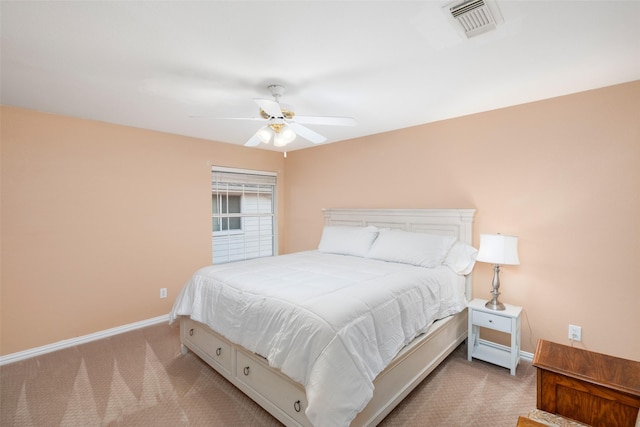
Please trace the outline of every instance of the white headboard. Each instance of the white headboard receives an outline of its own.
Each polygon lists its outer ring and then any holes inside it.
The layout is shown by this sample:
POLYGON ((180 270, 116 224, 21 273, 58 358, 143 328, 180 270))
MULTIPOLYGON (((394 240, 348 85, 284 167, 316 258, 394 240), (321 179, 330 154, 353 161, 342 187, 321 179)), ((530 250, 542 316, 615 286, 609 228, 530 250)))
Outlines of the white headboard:
MULTIPOLYGON (((420 232, 453 236, 465 243, 472 244, 472 227, 476 209, 353 209, 327 208, 323 210, 326 225, 359 226, 374 226, 382 228, 391 228, 414 232, 420 232)), ((466 276, 466 295, 468 300, 472 300, 472 291, 471 274, 466 276)))

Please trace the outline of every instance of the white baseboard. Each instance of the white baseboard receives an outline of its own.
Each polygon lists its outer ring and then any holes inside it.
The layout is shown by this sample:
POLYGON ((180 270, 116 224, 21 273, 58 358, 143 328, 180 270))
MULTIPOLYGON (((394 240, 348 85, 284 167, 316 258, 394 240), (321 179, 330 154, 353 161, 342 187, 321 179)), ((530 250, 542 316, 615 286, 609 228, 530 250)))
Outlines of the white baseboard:
POLYGON ((169 314, 121 326, 78 337, 61 341, 43 346, 30 349, 23 351, 10 354, 4 356, 0 356, 0 366, 63 349, 101 339, 137 329, 169 321, 169 314))
POLYGON ((532 363, 534 355, 533 353, 521 351, 520 354, 521 359, 525 360, 530 363, 532 363))
MULTIPOLYGON (((63 349, 101 339, 137 329, 169 321, 169 314, 121 326, 74 338, 61 341, 51 344, 3 356, 0 356, 0 366, 63 349)), ((509 347, 484 340, 480 340, 485 345, 496 347, 505 350, 509 350, 509 347)), ((533 361, 533 353, 521 351, 520 358, 529 362, 533 361)))

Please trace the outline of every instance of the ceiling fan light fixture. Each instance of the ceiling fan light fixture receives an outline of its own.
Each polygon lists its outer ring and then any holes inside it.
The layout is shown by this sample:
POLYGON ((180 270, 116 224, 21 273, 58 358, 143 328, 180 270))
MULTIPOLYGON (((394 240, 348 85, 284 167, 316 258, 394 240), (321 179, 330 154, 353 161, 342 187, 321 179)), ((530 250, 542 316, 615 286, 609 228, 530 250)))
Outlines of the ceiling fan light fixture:
POLYGON ((281 135, 277 134, 274 137, 274 146, 277 147, 282 147, 286 145, 287 144, 284 140, 281 135))
MULTIPOLYGON (((244 145, 248 147, 255 147, 262 143, 268 144, 272 139, 275 147, 283 147, 295 140, 298 136, 315 144, 326 142, 327 138, 305 126, 305 124, 344 126, 353 126, 357 123, 353 118, 345 117, 330 117, 296 116, 292 107, 284 104, 280 104, 279 100, 284 92, 284 87, 277 85, 270 85, 268 88, 273 96, 274 100, 253 98, 259 109, 259 119, 266 120, 266 125, 259 129, 244 145)), ((246 118, 251 121, 257 118, 246 118)))
POLYGON ((270 126, 265 126, 259 130, 257 134, 257 135, 261 142, 268 144, 271 139, 271 137, 273 133, 269 127, 270 126))
POLYGON ((291 142, 296 139, 296 134, 293 129, 292 130, 290 126, 286 125, 281 131, 280 134, 282 135, 283 139, 287 141, 287 143, 291 142))
POLYGON ((280 132, 285 125, 286 124, 282 121, 272 121, 268 126, 272 129, 275 134, 281 133, 280 132))
POLYGON ((279 131, 275 133, 274 138, 274 146, 281 147, 285 146, 294 140, 295 140, 296 136, 295 132, 287 125, 284 125, 279 131))

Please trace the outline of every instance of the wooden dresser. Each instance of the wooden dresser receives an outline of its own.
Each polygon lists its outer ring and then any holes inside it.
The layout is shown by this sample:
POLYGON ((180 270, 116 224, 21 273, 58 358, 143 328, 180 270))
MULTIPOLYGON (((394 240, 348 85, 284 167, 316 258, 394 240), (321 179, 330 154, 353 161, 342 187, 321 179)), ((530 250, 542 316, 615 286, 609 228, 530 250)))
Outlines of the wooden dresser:
POLYGON ((537 369, 537 409, 564 416, 595 427, 635 427, 640 407, 640 362, 619 358, 542 340, 539 340, 532 363, 537 369))

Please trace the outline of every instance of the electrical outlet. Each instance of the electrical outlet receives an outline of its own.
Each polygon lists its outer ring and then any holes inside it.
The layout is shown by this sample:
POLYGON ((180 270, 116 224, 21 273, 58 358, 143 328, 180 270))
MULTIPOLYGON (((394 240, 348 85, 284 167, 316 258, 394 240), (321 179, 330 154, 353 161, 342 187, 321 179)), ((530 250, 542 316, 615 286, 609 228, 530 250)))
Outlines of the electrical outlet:
POLYGON ((160 291, 160 298, 166 298, 167 296, 167 288, 161 288, 160 291))
POLYGON ((569 325, 569 327, 568 338, 573 341, 580 342, 581 340, 581 326, 569 325))

